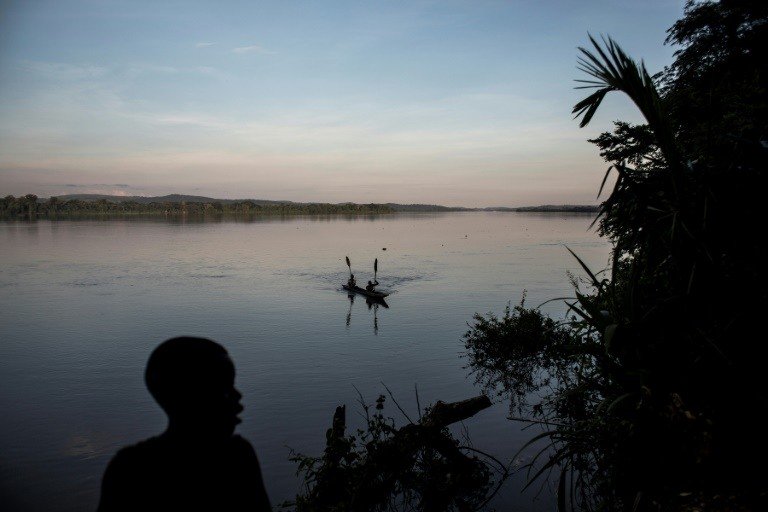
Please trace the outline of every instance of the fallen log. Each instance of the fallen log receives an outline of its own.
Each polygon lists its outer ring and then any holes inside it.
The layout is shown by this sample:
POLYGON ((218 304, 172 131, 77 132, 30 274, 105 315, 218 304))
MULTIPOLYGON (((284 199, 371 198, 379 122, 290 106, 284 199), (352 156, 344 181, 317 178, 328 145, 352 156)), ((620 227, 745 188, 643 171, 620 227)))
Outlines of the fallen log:
MULTIPOLYGON (((321 508, 331 508, 347 492, 346 502, 349 511, 373 510, 384 501, 391 491, 398 488, 397 482, 405 475, 412 472, 415 464, 423 464, 425 453, 429 458, 438 457, 451 467, 456 479, 462 474, 471 475, 476 469, 476 461, 461 451, 456 441, 443 430, 447 426, 469 418, 493 404, 485 394, 468 399, 449 403, 438 401, 419 422, 406 425, 391 433, 391 437, 375 445, 368 445, 364 456, 355 467, 357 485, 355 490, 346 488, 349 468, 344 469, 343 461, 349 454, 349 443, 345 442, 346 419, 345 406, 338 406, 334 413, 332 425, 326 433, 326 442, 324 471, 318 477, 311 493, 311 501, 321 508)), ((442 492, 424 492, 421 498, 421 511, 442 510, 448 497, 442 492)))
POLYGON ((436 402, 427 416, 420 421, 421 425, 440 428, 469 418, 492 405, 490 399, 485 395, 481 395, 461 401, 448 403, 440 401, 436 402))

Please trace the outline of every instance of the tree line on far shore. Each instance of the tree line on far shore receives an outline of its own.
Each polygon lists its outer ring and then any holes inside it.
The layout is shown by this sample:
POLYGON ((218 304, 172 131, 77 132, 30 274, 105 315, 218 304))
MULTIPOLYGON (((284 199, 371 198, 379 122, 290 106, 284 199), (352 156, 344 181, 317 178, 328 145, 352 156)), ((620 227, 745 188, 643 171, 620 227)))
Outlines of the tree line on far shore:
POLYGON ((134 214, 157 215, 188 215, 247 214, 286 215, 303 214, 307 215, 324 214, 382 214, 395 212, 390 206, 382 204, 328 203, 281 203, 263 204, 248 200, 229 202, 172 202, 168 201, 160 202, 140 203, 136 201, 111 201, 100 199, 94 201, 77 199, 61 200, 56 197, 51 197, 46 200, 40 200, 33 193, 18 197, 10 195, 0 198, 0 217, 52 217, 72 215, 96 215, 111 214, 115 215, 134 214))
POLYGON ((17 197, 10 195, 0 198, 0 217, 9 218, 51 217, 73 215, 133 214, 154 215, 162 214, 185 215, 245 214, 250 215, 262 214, 271 215, 385 214, 402 212, 417 213, 492 211, 540 213, 595 213, 600 208, 596 205, 548 205, 517 207, 494 207, 478 208, 456 207, 428 204, 371 203, 364 204, 350 203, 299 203, 287 201, 243 200, 222 200, 200 197, 200 201, 184 200, 184 196, 176 194, 154 198, 139 197, 122 199, 117 196, 72 197, 72 196, 40 198, 33 193, 17 197), (116 197, 112 201, 107 197, 116 197))

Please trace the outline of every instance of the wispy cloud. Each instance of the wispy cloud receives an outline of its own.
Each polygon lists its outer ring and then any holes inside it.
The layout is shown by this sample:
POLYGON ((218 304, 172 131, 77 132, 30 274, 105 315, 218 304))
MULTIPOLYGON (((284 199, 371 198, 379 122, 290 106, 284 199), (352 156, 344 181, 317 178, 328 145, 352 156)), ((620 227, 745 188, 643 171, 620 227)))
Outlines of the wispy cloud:
POLYGON ((276 52, 267 49, 259 45, 249 45, 251 46, 237 47, 232 49, 232 52, 240 54, 250 53, 269 54, 275 54, 276 52))
POLYGON ((129 65, 98 66, 85 64, 84 65, 61 62, 29 61, 23 61, 21 66, 42 78, 62 82, 75 82, 92 85, 98 82, 104 82, 112 79, 117 80, 125 78, 135 78, 141 75, 155 74, 159 75, 198 74, 219 77, 226 76, 220 69, 210 66, 193 66, 181 67, 169 65, 163 65, 148 63, 133 63, 129 65))
POLYGON ((195 44, 196 49, 197 48, 203 48, 212 46, 216 44, 217 43, 211 42, 199 42, 195 44))
POLYGON ((105 67, 86 64, 73 64, 58 62, 24 61, 22 65, 33 72, 48 78, 74 81, 100 78, 106 75, 109 70, 105 67))

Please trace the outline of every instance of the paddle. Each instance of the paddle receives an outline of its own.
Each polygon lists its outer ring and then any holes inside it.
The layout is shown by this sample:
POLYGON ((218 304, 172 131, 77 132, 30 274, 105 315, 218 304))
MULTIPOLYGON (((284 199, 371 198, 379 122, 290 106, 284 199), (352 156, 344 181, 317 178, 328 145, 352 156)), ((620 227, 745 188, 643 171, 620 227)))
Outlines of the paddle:
POLYGON ((378 260, 376 257, 374 264, 374 282, 376 282, 376 277, 378 265, 378 260))
POLYGON ((346 262, 349 268, 350 272, 350 277, 352 276, 351 267, 351 265, 350 260, 348 256, 346 256, 346 262))

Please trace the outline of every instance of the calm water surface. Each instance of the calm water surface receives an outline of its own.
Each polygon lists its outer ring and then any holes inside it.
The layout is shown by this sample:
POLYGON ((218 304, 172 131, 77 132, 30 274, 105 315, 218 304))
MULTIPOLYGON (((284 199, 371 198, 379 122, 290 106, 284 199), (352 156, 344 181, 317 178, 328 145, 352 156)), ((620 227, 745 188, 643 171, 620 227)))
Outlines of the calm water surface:
MULTIPOLYGON (((596 270, 606 267, 609 246, 587 229, 591 216, 576 214, 453 213, 346 218, 275 218, 235 222, 195 222, 180 219, 0 222, 0 485, 0 509, 52 511, 95 509, 101 476, 110 457, 120 447, 163 431, 166 419, 143 386, 143 369, 150 351, 163 339, 180 335, 206 336, 219 341, 229 350, 238 369, 237 382, 245 407, 239 431, 256 447, 273 505, 293 496, 299 486, 288 450, 319 454, 335 407, 346 402, 350 427, 357 425, 355 386, 372 402, 387 383, 403 407, 416 415, 415 384, 422 403, 465 399, 480 392, 464 367, 462 336, 474 312, 502 311, 508 301, 517 302, 526 289, 530 306, 571 291, 566 270, 579 274, 579 267, 562 245, 568 245, 596 270), (374 257, 379 259, 379 282, 392 293, 388 308, 369 308, 362 296, 351 302, 339 286, 348 277, 344 256, 349 255, 360 283, 372 277, 374 257)), ((498 404, 464 423, 475 446, 507 460, 533 432, 505 419, 506 405, 498 404)), ((520 477, 509 482, 495 505, 545 509, 553 502, 548 492, 520 494, 520 477)), ((562 304, 546 305, 551 314, 562 315, 562 304)))

